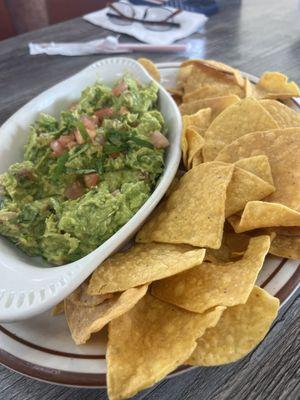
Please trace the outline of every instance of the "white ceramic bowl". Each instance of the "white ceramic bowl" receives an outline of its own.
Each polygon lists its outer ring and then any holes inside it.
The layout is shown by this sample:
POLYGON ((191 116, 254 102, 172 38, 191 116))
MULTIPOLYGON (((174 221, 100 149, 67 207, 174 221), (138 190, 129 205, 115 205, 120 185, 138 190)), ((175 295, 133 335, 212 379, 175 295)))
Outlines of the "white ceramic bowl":
MULTIPOLYGON (((69 264, 51 268, 40 258, 33 258, 29 257, 3 237, 0 238, 0 322, 21 320, 31 317, 47 310, 59 302, 71 292, 91 274, 95 268, 111 254, 126 243, 136 232, 164 195, 176 173, 180 160, 181 117, 177 107, 170 95, 160 85, 159 90, 159 108, 165 119, 168 130, 170 145, 167 149, 165 163, 165 170, 160 179, 154 192, 132 219, 107 241, 91 253, 79 260, 69 264)), ((86 87, 93 84, 96 80, 101 80, 106 84, 110 85, 126 72, 144 84, 149 83, 152 79, 142 66, 132 59, 115 57, 102 60, 91 65, 75 75, 47 90, 32 100, 14 114, 9 119, 0 129, 1 140, 0 145, 0 173, 5 172, 11 164, 22 160, 23 154, 23 148, 28 136, 28 128, 37 118, 40 112, 45 112, 55 116, 80 97, 81 91, 86 87)))

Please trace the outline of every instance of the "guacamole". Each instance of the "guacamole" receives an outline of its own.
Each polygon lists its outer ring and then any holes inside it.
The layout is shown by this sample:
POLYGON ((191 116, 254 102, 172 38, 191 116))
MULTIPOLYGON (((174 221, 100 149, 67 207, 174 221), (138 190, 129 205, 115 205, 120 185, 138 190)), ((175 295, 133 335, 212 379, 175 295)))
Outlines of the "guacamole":
POLYGON ((109 238, 133 216, 149 197, 164 167, 164 150, 168 145, 164 120, 158 109, 158 88, 155 83, 144 86, 128 76, 124 76, 111 88, 99 82, 83 91, 78 102, 66 111, 61 112, 59 119, 41 113, 39 120, 31 127, 22 162, 11 165, 7 172, 0 176, 1 203, 0 208, 0 234, 8 238, 30 256, 41 256, 53 264, 58 265, 74 261, 88 254, 109 238))

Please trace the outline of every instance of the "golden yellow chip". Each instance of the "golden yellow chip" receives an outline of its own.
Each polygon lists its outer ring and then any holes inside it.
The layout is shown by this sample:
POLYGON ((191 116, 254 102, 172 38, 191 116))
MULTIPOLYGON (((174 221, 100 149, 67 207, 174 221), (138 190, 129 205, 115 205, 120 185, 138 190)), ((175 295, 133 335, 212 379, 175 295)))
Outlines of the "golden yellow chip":
POLYGON ((215 97, 198 100, 192 102, 186 103, 181 104, 179 108, 182 115, 188 115, 193 114, 204 108, 211 108, 212 112, 212 121, 218 115, 224 111, 229 106, 240 101, 239 97, 235 95, 229 95, 227 96, 215 97))
POLYGON ((268 252, 270 245, 270 237, 266 235, 255 237, 250 239, 249 245, 242 259, 233 262, 218 264, 204 262, 204 263, 180 274, 153 283, 151 289, 151 294, 163 301, 173 304, 190 311, 201 313, 215 306, 224 306, 228 307, 245 303, 254 286, 258 274, 263 264, 265 257, 268 252))
MULTIPOLYGON (((234 261, 241 258, 245 252, 248 246, 251 236, 244 233, 238 234, 234 232, 230 232, 224 231, 223 235, 222 244, 219 249, 207 249, 204 260, 212 262, 217 264, 227 262, 234 261)), ((267 232, 269 236, 272 233, 267 232)))
POLYGON ((223 313, 217 325, 213 328, 209 328, 205 333, 198 341, 197 347, 187 362, 189 365, 210 366, 216 366, 233 362, 243 357, 256 347, 263 339, 268 332, 272 323, 277 315, 279 307, 279 300, 260 288, 254 287, 250 295, 246 304, 239 305, 226 309, 223 313))
POLYGON ((185 243, 200 247, 208 247, 217 248, 221 245, 225 212, 226 191, 232 175, 233 169, 233 165, 221 165, 218 163, 208 163, 198 165, 190 170, 181 178, 175 191, 164 201, 157 208, 138 234, 136 240, 139 242, 148 242, 185 243))
POLYGON ((205 108, 200 110, 194 114, 188 115, 184 115, 183 117, 183 121, 184 127, 189 128, 187 127, 192 128, 201 134, 204 131, 208 128, 211 122, 212 118, 212 112, 210 108, 205 108))
POLYGON ((248 97, 236 104, 232 105, 225 110, 215 119, 205 133, 205 144, 203 150, 203 157, 205 161, 210 161, 215 159, 220 151, 227 145, 250 132, 258 131, 262 131, 279 127, 271 116, 255 98, 248 97))
POLYGON ((211 108, 203 109, 192 115, 187 116, 183 116, 183 131, 181 141, 182 156, 183 162, 186 168, 192 163, 192 158, 202 159, 202 149, 204 141, 201 137, 210 124, 211 120, 211 108), (198 158, 197 157, 196 153, 200 154, 198 158))
POLYGON ((170 276, 186 270, 195 266, 202 262, 205 254, 205 250, 191 247, 192 246, 152 243, 147 244, 136 244, 127 251, 118 253, 110 257, 96 269, 91 278, 88 290, 89 295, 111 293, 121 291, 170 276))
POLYGON ((209 84, 214 83, 218 83, 231 86, 237 86, 237 88, 241 89, 240 91, 243 95, 243 91, 241 87, 243 87, 243 79, 238 71, 230 67, 220 63, 212 61, 206 60, 189 60, 182 63, 181 67, 183 68, 188 66, 192 66, 190 73, 185 81, 184 86, 185 93, 188 93, 192 91, 197 87, 201 85, 209 84))
POLYGON ((86 282, 84 282, 73 292, 69 295, 67 299, 71 302, 76 305, 81 306, 91 307, 96 306, 102 303, 106 300, 113 297, 114 296, 110 293, 93 295, 88 294, 88 288, 89 284, 86 282))
POLYGON ((300 90, 298 86, 295 82, 289 82, 287 76, 279 72, 265 72, 260 78, 259 82, 257 83, 256 88, 261 92, 260 96, 264 98, 275 99, 287 99, 291 97, 300 97, 300 90))
POLYGON ((236 95, 240 97, 244 97, 244 93, 242 89, 238 86, 234 85, 230 85, 223 83, 211 83, 209 84, 201 85, 194 90, 190 92, 183 96, 183 102, 186 103, 192 102, 197 100, 215 97, 230 95, 236 95))
POLYGON ((235 167, 232 177, 227 189, 226 208, 225 216, 227 217, 234 214, 239 211, 243 209, 249 201, 256 200, 260 200, 264 198, 275 191, 275 187, 252 173, 240 168, 235 167))
POLYGON ((263 180, 267 182, 272 185, 274 185, 273 177, 272 176, 271 167, 267 156, 263 155, 257 155, 259 156, 255 156, 241 159, 235 162, 236 166, 250 172, 259 177, 263 180))
POLYGON ((261 100, 260 102, 262 106, 266 109, 275 120, 280 128, 300 127, 300 113, 287 106, 280 102, 275 100, 261 100))
POLYGON ((253 95, 253 87, 251 83, 248 78, 245 78, 244 83, 244 90, 245 96, 243 97, 252 97, 253 95))
POLYGON ((217 157, 217 160, 232 163, 244 158, 259 154, 267 156, 271 167, 274 184, 276 191, 265 199, 271 202, 280 203, 296 210, 299 209, 300 201, 300 128, 288 128, 271 131, 251 133, 238 139, 224 148, 217 157))
POLYGON ((51 312, 52 316, 56 316, 59 315, 64 314, 64 301, 61 301, 61 302, 57 304, 57 305, 53 307, 51 312))
POLYGON ((244 85, 244 79, 239 70, 221 62, 214 60, 205 60, 207 64, 221 71, 227 72, 232 74, 235 81, 240 87, 243 87, 244 85))
POLYGON ((183 65, 181 65, 178 71, 177 77, 176 80, 177 84, 177 88, 183 91, 185 84, 187 80, 192 72, 193 68, 193 65, 181 66, 183 65))
POLYGON ((185 133, 186 135, 187 144, 188 148, 187 159, 185 165, 186 169, 191 169, 193 165, 199 164, 203 162, 202 155, 202 149, 204 145, 204 140, 202 136, 195 130, 192 128, 187 128, 185 133), (194 162, 195 159, 195 164, 194 162))
POLYGON ((196 347, 196 341, 208 328, 216 325, 224 309, 222 306, 203 314, 191 313, 161 301, 148 294, 143 298, 129 312, 114 320, 109 325, 109 335, 107 357, 108 371, 107 375, 108 393, 110 400, 119 400, 131 397, 139 391, 152 385, 164 377, 178 366, 184 363, 196 347))
POLYGON ((150 59, 144 58, 139 58, 137 61, 143 66, 152 78, 159 82, 160 82, 161 76, 160 78, 160 73, 157 67, 150 59))
POLYGON ((233 215, 227 219, 233 227, 235 232, 239 233, 260 228, 282 226, 300 226, 300 213, 279 203, 274 203, 259 201, 251 201, 247 203, 241 217, 233 215))
POLYGON ((136 288, 132 288, 122 293, 115 293, 112 298, 106 300, 102 303, 96 306, 91 306, 91 307, 79 305, 74 303, 67 298, 65 301, 65 312, 67 321, 72 337, 76 344, 84 344, 89 340, 92 334, 98 332, 107 324, 114 319, 125 313, 129 310, 146 294, 148 286, 144 285, 136 288))
POLYGON ((270 251, 271 254, 275 255, 280 257, 293 259, 298 260, 300 259, 300 236, 294 236, 276 235, 271 244, 270 251))

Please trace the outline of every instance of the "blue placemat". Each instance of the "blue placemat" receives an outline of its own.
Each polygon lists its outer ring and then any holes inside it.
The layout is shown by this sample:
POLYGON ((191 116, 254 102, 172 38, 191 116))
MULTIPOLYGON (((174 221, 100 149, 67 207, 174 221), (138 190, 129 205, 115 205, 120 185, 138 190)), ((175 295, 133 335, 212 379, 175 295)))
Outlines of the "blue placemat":
MULTIPOLYGON (((202 13, 208 16, 215 14, 218 10, 218 6, 217 1, 213 0, 171 0, 166 2, 161 6, 170 6, 176 8, 180 8, 187 11, 202 13)), ((151 7, 155 7, 156 5, 152 3, 145 0, 130 0, 131 3, 137 5, 143 5, 151 7)))

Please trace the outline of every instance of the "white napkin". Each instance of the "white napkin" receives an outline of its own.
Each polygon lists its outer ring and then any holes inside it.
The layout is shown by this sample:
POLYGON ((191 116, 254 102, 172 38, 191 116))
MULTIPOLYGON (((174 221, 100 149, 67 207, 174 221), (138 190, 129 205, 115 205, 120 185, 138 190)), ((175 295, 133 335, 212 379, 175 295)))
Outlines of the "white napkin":
MULTIPOLYGON (((167 45, 172 43, 177 40, 187 37, 199 30, 203 26, 207 19, 207 17, 203 14, 184 11, 174 17, 174 22, 178 23, 182 26, 179 28, 174 28, 167 31, 160 31, 158 32, 150 30, 144 27, 142 23, 134 22, 130 25, 118 25, 110 21, 106 14, 109 9, 105 7, 104 9, 82 16, 85 20, 96 25, 113 31, 130 35, 143 42, 151 44, 158 44, 167 45)), ((132 5, 136 12, 136 18, 141 18, 144 14, 145 9, 150 7, 132 5)), ((174 7, 168 9, 175 11, 174 7)))

